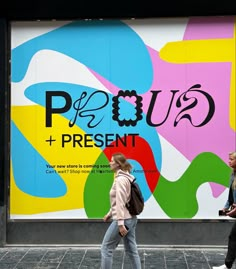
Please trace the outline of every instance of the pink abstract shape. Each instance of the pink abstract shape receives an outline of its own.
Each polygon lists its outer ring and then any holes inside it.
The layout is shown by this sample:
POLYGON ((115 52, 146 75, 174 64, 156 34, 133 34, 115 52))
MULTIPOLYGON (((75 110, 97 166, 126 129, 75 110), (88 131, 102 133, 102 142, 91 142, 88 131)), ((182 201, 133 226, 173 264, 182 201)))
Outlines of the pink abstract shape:
MULTIPOLYGON (((235 138, 235 132, 229 127, 229 104, 231 63, 203 63, 179 64, 167 63, 160 59, 156 51, 150 49, 150 54, 152 58, 154 71, 154 78, 151 90, 158 90, 162 91, 158 96, 160 100, 152 116, 152 123, 160 123, 166 113, 170 102, 171 90, 180 90, 174 101, 174 105, 178 96, 186 91, 192 86, 196 84, 201 84, 201 89, 211 95, 214 100, 216 108, 214 116, 208 124, 199 128, 192 126, 188 120, 181 120, 178 125, 174 128, 174 121, 181 109, 173 105, 168 118, 164 124, 157 127, 157 132, 159 133, 183 154, 190 161, 202 152, 212 152, 216 154, 221 158, 227 162, 228 156, 228 152, 232 150, 232 142, 235 138)), ((198 103, 198 109, 190 115, 197 120, 197 117, 203 117, 206 112, 206 104, 198 103)), ((146 113, 150 103, 151 92, 143 94, 143 108, 146 113)))
POLYGON ((210 183, 211 187, 213 196, 215 198, 222 194, 222 193, 225 189, 225 187, 219 184, 212 182, 210 183))
MULTIPOLYGON (((170 102, 171 90, 180 90, 174 101, 175 103, 178 96, 186 91, 195 84, 200 84, 202 90, 211 95, 215 103, 215 114, 208 124, 199 128, 192 126, 188 120, 181 120, 178 125, 174 128, 174 121, 180 110, 177 106, 172 106, 169 117, 164 124, 157 127, 156 130, 191 162, 198 154, 205 152, 212 152, 226 162, 228 159, 228 152, 232 151, 232 141, 235 141, 235 132, 229 127, 229 108, 231 69, 231 62, 202 63, 176 64, 163 61, 159 56, 158 52, 151 48, 148 48, 152 60, 153 66, 154 77, 152 86, 148 92, 142 95, 143 99, 143 107, 144 113, 147 113, 152 95, 151 90, 158 90, 163 91, 157 96, 160 101, 152 116, 152 122, 157 123, 161 122, 165 116, 170 102)), ((184 36, 184 40, 197 40, 206 39, 229 38, 233 38, 234 22, 234 17, 209 17, 204 18, 190 18, 184 36)), ((207 107, 206 103, 199 103, 197 110, 191 112, 191 116, 196 120, 205 115, 207 107)), ((114 94, 118 93, 119 89, 108 81, 97 74, 93 72, 96 77, 114 94)), ((225 187, 210 182, 212 190, 214 196, 218 196, 224 191, 225 187)))
POLYGON ((226 16, 228 17, 193 17, 189 19, 189 22, 186 29, 184 37, 184 40, 191 40, 210 39, 229 38, 233 38, 234 28, 234 17, 226 16))

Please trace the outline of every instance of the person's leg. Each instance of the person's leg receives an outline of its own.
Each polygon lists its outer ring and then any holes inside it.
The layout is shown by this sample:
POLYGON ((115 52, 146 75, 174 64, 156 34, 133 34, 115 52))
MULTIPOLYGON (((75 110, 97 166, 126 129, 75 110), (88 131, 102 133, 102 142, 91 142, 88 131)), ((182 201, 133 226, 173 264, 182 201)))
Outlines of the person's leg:
POLYGON ((110 269, 112 268, 113 254, 114 251, 120 242, 122 237, 119 235, 119 231, 117 221, 112 221, 112 222, 108 228, 103 239, 102 245, 101 248, 101 269, 110 269))
POLYGON ((234 224, 229 235, 228 244, 228 248, 225 260, 225 265, 228 267, 226 268, 231 268, 236 258, 236 223, 234 223, 234 224))
POLYGON ((141 269, 141 263, 136 242, 136 230, 137 218, 135 217, 131 218, 133 219, 129 219, 125 220, 125 224, 129 229, 128 233, 127 234, 123 239, 124 239, 124 245, 125 251, 129 257, 131 261, 132 268, 135 269, 141 269))

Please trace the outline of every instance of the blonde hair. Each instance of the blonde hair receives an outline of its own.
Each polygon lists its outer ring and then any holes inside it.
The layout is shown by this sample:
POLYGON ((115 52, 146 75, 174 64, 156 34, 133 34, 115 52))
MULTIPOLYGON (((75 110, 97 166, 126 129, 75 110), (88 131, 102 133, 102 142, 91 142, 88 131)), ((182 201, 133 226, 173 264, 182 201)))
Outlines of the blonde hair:
MULTIPOLYGON (((232 185, 232 187, 235 191, 236 187, 236 173, 234 173, 234 179, 232 185)), ((236 152, 230 152, 229 154, 229 158, 230 157, 234 159, 236 159, 236 152)))
POLYGON ((132 165, 129 163, 124 155, 124 154, 117 152, 119 153, 114 153, 112 156, 114 160, 119 166, 120 169, 124 171, 128 171, 130 173, 132 169, 132 165))
POLYGON ((234 158, 235 160, 236 158, 236 150, 235 152, 231 152, 230 151, 229 156, 234 158))

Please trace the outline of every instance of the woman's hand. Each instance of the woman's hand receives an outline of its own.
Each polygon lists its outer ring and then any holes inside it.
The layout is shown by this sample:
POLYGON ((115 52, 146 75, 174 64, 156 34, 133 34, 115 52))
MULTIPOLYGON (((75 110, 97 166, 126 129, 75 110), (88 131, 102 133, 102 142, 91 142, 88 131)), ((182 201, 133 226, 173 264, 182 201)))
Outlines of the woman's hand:
POLYGON ((106 222, 111 218, 109 214, 106 214, 103 218, 104 222, 106 222))
POLYGON ((119 232, 122 237, 126 236, 126 235, 128 232, 127 228, 123 225, 120 225, 119 228, 119 232))
POLYGON ((227 216, 234 217, 236 216, 236 207, 235 207, 227 213, 226 214, 227 216))

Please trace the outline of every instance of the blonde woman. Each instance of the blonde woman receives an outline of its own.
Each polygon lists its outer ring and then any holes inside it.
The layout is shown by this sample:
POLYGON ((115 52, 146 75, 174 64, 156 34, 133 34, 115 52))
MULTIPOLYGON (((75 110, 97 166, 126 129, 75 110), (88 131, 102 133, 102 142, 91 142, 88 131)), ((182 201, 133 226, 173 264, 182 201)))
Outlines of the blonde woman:
MULTIPOLYGON (((229 165, 232 169, 232 172, 230 176, 229 192, 227 201, 223 209, 224 212, 227 212, 233 205, 234 209, 232 210, 228 212, 230 213, 226 213, 226 215, 231 216, 235 215, 236 209, 236 152, 233 152, 229 153, 229 165)), ((213 269, 225 269, 232 268, 232 266, 236 258, 236 223, 234 223, 234 224, 229 235, 228 242, 228 246, 227 253, 225 258, 225 262, 223 265, 219 266, 214 266, 213 269)))
POLYGON ((110 162, 110 167, 112 171, 114 171, 115 176, 113 184, 110 191, 110 203, 111 207, 108 213, 103 218, 105 222, 112 219, 111 223, 105 234, 102 244, 101 249, 101 269, 111 269, 113 260, 113 253, 116 248, 119 244, 122 238, 123 239, 125 251, 129 257, 131 262, 132 269, 141 269, 141 264, 136 242, 136 233, 137 217, 130 214, 125 205, 130 198, 130 193, 131 189, 130 182, 134 180, 134 177, 130 174, 132 168, 131 164, 127 161, 126 157, 121 153, 116 153, 112 155, 110 162))

